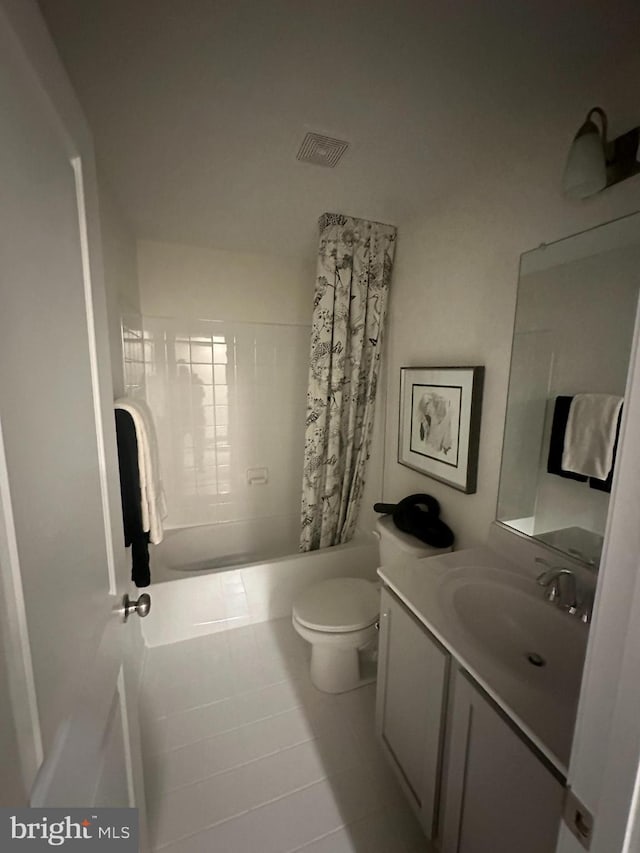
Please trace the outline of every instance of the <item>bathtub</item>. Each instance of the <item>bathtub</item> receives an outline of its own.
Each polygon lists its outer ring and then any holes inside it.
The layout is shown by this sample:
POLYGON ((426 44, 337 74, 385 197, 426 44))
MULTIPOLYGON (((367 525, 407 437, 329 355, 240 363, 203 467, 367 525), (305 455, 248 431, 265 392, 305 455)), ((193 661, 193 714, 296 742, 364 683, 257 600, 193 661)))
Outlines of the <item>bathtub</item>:
POLYGON ((153 583, 182 579, 216 571, 226 571, 235 567, 243 567, 251 563, 268 562, 296 553, 298 549, 300 517, 296 515, 278 515, 248 520, 238 520, 214 524, 204 524, 167 529, 162 543, 151 548, 151 578, 153 583))
MULTIPOLYGON (((378 562, 378 541, 371 533, 360 533, 349 543, 303 554, 293 553, 283 556, 276 555, 235 565, 221 565, 220 557, 208 559, 201 553, 211 532, 197 528, 183 528, 169 533, 152 558, 151 612, 140 622, 145 642, 149 647, 167 644, 250 624, 287 616, 291 613, 293 600, 299 591, 310 584, 333 577, 359 577, 375 581, 378 562)), ((237 551, 230 558, 232 563, 243 556, 237 551)), ((282 548, 282 540, 277 547, 282 548)))

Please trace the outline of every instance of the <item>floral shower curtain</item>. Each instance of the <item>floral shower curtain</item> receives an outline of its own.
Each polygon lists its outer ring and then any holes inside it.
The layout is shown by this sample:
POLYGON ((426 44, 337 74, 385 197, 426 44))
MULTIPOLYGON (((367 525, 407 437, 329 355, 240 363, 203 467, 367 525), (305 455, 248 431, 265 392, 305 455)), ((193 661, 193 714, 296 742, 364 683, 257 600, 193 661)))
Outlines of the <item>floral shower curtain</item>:
POLYGON ((320 243, 311 337, 311 347, 304 458, 300 551, 308 551, 349 541, 354 532, 363 491, 371 437, 384 322, 392 269, 396 235, 396 227, 335 214, 324 214, 319 221, 320 243))

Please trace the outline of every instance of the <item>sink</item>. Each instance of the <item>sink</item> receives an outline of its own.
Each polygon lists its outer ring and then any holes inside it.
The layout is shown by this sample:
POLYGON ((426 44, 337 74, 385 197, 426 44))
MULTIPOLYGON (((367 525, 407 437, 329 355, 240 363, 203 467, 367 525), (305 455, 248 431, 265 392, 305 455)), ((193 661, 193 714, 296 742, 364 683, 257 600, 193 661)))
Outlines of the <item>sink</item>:
POLYGON ((545 590, 536 583, 536 574, 489 548, 479 547, 422 560, 415 560, 378 570, 382 579, 409 608, 452 656, 459 666, 512 720, 562 774, 567 772, 589 628, 576 617, 560 609, 545 599, 545 590))
POLYGON ((576 618, 554 606, 544 599, 543 592, 531 578, 511 572, 483 567, 466 567, 450 572, 439 586, 440 603, 457 632, 461 632, 476 648, 513 677, 519 680, 531 690, 537 690, 574 701, 580 685, 588 631, 587 627, 576 618))

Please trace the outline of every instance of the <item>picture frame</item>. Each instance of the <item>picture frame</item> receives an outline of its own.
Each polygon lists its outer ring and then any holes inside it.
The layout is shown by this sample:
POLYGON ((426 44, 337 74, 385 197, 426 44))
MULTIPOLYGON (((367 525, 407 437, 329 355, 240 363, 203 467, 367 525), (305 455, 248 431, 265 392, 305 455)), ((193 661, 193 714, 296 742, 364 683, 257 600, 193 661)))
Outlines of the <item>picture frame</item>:
POLYGON ((410 468, 468 494, 476 492, 484 366, 464 366, 460 367, 402 367, 400 373, 400 388, 398 462, 410 468))

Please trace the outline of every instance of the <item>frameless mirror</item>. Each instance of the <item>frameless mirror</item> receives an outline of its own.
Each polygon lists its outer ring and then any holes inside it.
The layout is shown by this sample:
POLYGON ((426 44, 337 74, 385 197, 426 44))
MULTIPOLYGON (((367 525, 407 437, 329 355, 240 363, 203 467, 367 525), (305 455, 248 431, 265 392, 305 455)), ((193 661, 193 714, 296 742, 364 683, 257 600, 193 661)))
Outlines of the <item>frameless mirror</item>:
MULTIPOLYGON (((610 496, 611 468, 606 477, 585 476, 563 468, 567 421, 576 395, 612 395, 609 400, 624 394, 634 330, 640 282, 640 212, 523 254, 521 259, 497 515, 499 522, 598 568, 610 496)), ((615 438, 613 434, 613 469, 615 465, 615 438)))

